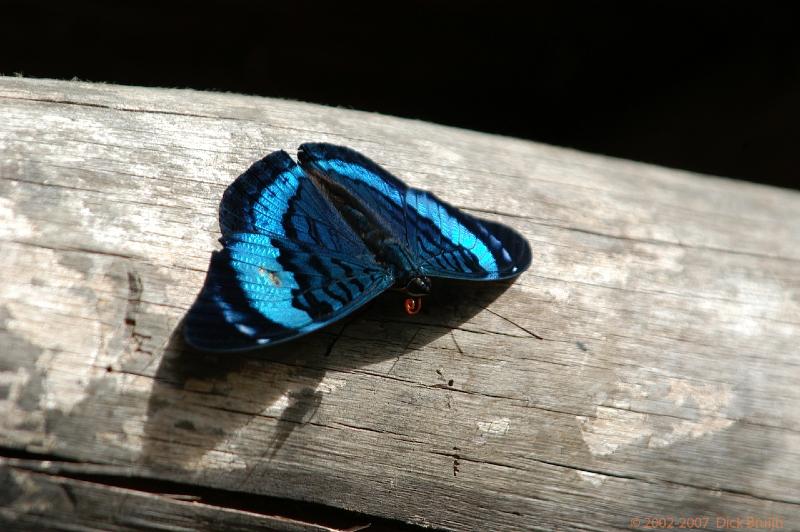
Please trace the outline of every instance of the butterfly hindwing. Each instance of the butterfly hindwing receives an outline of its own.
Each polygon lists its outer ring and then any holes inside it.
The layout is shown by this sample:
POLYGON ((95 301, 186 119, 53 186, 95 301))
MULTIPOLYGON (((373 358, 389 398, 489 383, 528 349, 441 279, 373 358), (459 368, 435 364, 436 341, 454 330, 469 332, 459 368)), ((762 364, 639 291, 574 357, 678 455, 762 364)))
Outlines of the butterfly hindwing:
POLYGON ((519 233, 504 225, 474 217, 438 199, 433 194, 415 189, 409 189, 406 198, 410 239, 409 244, 423 273, 429 276, 469 280, 495 280, 513 277, 527 269, 531 261, 531 251, 527 242, 519 233))
POLYGON ((405 243, 421 273, 429 276, 471 280, 490 280, 514 277, 526 269, 531 263, 531 250, 526 240, 515 231, 501 224, 476 218, 446 203, 430 193, 409 187, 368 158, 348 148, 324 144, 302 144, 298 157, 304 167, 337 184, 359 199, 362 204, 373 207, 397 240, 405 243))
POLYGON ((200 295, 184 321, 184 335, 189 345, 206 350, 240 350, 284 341, 318 329, 352 312, 391 286, 394 280, 386 268, 378 264, 371 253, 299 167, 283 152, 275 152, 255 164, 226 190, 220 208, 223 249, 213 254, 206 281, 200 295))

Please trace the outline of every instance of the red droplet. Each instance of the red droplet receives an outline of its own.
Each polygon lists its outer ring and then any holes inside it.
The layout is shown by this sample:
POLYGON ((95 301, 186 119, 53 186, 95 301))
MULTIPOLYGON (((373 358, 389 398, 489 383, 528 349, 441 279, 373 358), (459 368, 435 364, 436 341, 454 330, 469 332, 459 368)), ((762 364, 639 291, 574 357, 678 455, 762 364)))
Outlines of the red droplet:
POLYGON ((413 298, 409 298, 405 299, 405 309, 408 315, 413 315, 417 314, 421 310, 422 304, 422 297, 417 297, 413 298))

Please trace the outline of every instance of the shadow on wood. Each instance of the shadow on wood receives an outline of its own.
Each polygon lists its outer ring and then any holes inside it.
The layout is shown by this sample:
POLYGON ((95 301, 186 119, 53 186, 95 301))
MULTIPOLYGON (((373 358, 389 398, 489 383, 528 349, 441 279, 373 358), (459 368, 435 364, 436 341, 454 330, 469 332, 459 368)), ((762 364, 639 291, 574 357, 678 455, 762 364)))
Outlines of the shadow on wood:
MULTIPOLYGON (((226 353, 206 353, 195 350, 185 344, 180 323, 173 331, 158 369, 148 403, 144 445, 141 461, 146 466, 196 469, 206 454, 213 451, 227 438, 259 416, 274 417, 277 425, 268 445, 258 459, 271 460, 294 432, 312 422, 325 395, 323 382, 327 369, 354 373, 377 363, 392 359, 396 360, 410 352, 420 349, 450 332, 485 308, 510 286, 511 282, 471 283, 436 279, 433 292, 420 313, 412 317, 405 314, 403 307, 404 294, 387 292, 349 318, 294 341, 248 352, 226 353), (196 416, 198 407, 211 410, 214 417, 196 416)), ((454 384, 438 372, 443 389, 454 384)))

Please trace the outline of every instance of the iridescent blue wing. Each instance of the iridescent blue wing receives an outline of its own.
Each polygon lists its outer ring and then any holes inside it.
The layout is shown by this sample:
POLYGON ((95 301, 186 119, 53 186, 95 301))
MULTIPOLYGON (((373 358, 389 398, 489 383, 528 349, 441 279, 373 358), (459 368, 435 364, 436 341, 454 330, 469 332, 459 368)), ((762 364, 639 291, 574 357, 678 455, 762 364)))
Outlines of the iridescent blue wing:
POLYGON ((374 257, 315 186, 285 152, 275 152, 255 164, 226 190, 220 208, 223 249, 213 254, 204 287, 184 321, 184 337, 191 346, 206 350, 234 351, 282 342, 323 327, 349 314, 391 286, 394 280, 385 267, 376 263, 374 257))
POLYGON ((200 295, 184 321, 184 334, 188 344, 200 349, 231 351, 278 343, 303 335, 325 326, 349 314, 391 286, 393 280, 383 267, 359 258, 297 245, 292 242, 260 234, 236 233, 225 239, 225 248, 213 254, 206 281, 200 295))
POLYGON ((298 158, 302 166, 311 173, 348 191, 381 217, 399 241, 406 244, 418 268, 427 276, 471 280, 485 280, 506 279, 518 275, 528 268, 531 262, 531 250, 525 238, 511 228, 498 223, 480 219, 463 212, 427 192, 409 187, 368 158, 348 148, 328 144, 310 143, 301 145, 298 158))
POLYGON ((220 204, 219 221, 223 238, 231 234, 245 232, 266 234, 339 252, 360 254, 368 253, 364 244, 304 172, 285 151, 276 151, 256 162, 226 189, 220 204))
POLYGON ((298 161, 307 172, 325 181, 326 185, 343 188, 347 193, 359 199, 363 209, 368 209, 374 218, 379 218, 390 231, 401 241, 406 241, 407 234, 405 196, 408 186, 372 161, 359 153, 348 148, 322 143, 307 143, 300 146, 298 153, 298 161))
POLYGON ((431 193, 410 188, 406 195, 406 202, 409 243, 422 272, 429 276, 468 280, 497 280, 515 277, 530 267, 532 256, 527 240, 514 230, 502 224, 474 217, 440 200, 431 193))

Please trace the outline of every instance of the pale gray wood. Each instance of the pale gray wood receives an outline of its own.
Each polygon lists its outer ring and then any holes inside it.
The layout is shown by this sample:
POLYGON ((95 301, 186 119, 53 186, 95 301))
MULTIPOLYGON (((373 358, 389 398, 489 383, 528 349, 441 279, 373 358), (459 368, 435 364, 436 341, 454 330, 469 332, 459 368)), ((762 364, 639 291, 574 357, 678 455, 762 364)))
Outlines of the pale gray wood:
POLYGON ((257 97, 3 77, 0 88, 0 446, 98 464, 116 464, 159 478, 313 502, 445 529, 627 528, 634 517, 781 517, 790 529, 800 523, 800 363, 800 193, 694 174, 511 139, 367 113, 257 97), (466 210, 514 226, 530 240, 535 254, 532 268, 507 289, 493 285, 444 292, 417 317, 408 319, 391 296, 331 330, 257 356, 197 356, 183 352, 177 325, 200 288, 218 233, 216 213, 222 190, 253 161, 278 148, 292 152, 304 140, 351 145, 406 180, 466 210))

